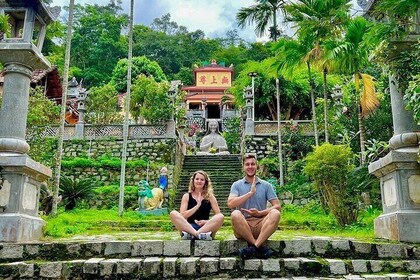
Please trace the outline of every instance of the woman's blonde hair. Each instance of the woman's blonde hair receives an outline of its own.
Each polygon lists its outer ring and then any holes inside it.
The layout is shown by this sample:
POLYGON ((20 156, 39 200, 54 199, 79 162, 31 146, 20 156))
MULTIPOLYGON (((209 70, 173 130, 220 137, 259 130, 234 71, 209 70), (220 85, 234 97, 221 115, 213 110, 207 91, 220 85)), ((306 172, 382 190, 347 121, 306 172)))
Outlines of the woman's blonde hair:
POLYGON ((193 192, 195 190, 194 181, 195 178, 197 174, 204 176, 205 182, 203 189, 204 193, 204 197, 208 200, 213 193, 213 187, 210 179, 208 175, 205 171, 199 170, 195 172, 194 172, 190 179, 189 188, 189 192, 193 192))

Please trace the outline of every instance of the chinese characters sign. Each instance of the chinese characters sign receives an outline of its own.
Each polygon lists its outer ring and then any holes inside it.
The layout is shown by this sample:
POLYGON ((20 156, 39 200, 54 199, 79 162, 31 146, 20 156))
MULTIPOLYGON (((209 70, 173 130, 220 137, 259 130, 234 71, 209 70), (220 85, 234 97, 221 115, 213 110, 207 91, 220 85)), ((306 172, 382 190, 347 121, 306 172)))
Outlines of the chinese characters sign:
POLYGON ((217 87, 230 87, 231 85, 231 73, 229 72, 200 72, 196 73, 196 86, 217 87))

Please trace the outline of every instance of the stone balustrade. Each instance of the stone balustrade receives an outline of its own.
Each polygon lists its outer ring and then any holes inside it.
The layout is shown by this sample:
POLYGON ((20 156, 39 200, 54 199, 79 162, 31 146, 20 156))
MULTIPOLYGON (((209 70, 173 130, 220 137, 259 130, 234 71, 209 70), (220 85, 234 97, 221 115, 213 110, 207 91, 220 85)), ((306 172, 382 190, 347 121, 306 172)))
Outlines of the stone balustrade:
MULTIPOLYGON (((78 127, 73 125, 66 125, 64 128, 64 140, 79 139, 97 139, 113 137, 116 138, 123 138, 123 125, 90 125, 84 124, 82 129, 78 129, 78 127), (83 131, 80 135, 79 131, 83 131)), ((145 138, 175 138, 175 128, 171 126, 169 121, 169 124, 155 125, 129 125, 128 139, 145 138)), ((47 126, 28 129, 26 136, 29 140, 36 135, 42 137, 58 137, 59 130, 59 126, 51 125, 52 126, 47 126)))

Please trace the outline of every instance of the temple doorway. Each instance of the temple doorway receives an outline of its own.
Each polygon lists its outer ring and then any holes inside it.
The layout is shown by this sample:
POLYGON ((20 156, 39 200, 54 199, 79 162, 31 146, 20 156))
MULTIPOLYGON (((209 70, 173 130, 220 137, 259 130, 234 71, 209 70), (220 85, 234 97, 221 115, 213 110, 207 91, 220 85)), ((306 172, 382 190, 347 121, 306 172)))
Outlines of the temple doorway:
POLYGON ((212 119, 219 119, 220 117, 220 108, 218 104, 214 104, 216 105, 207 105, 207 118, 212 119))

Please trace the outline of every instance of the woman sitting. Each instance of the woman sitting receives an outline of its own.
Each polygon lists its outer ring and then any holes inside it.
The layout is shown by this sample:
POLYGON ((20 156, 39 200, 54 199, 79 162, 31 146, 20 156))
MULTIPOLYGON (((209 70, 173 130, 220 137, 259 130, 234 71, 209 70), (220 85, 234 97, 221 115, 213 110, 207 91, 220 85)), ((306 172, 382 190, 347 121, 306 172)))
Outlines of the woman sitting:
POLYGON ((220 210, 216 199, 213 193, 213 188, 209 177, 206 172, 200 170, 197 171, 191 176, 189 186, 189 192, 183 195, 179 212, 174 210, 170 213, 171 221, 181 233, 182 239, 187 240, 197 239, 202 240, 212 240, 217 232, 223 224, 224 217, 220 210), (210 219, 210 210, 213 210, 215 215, 210 219))

